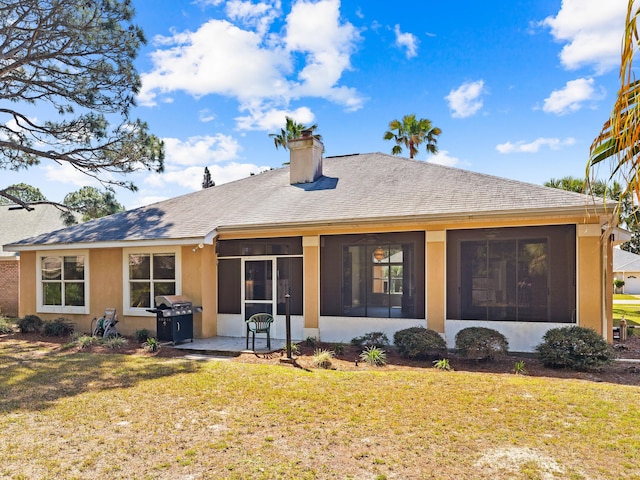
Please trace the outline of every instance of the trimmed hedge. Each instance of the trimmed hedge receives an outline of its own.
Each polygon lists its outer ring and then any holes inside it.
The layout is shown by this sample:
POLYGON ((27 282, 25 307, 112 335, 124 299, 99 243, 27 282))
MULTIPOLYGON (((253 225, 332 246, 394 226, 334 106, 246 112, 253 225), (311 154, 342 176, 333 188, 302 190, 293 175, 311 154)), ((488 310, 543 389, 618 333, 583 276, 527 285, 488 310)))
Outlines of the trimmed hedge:
POLYGON ((615 355, 613 348, 595 330, 574 325, 574 326, 556 328, 548 330, 543 337, 543 342, 535 348, 538 356, 545 366, 553 368, 565 368, 577 370, 596 370, 612 362, 615 355))
POLYGON ((490 360, 499 354, 506 354, 508 351, 508 341, 504 335, 495 330, 484 327, 469 327, 459 331, 456 335, 455 340, 455 347, 461 355, 479 360, 490 360))
POLYGON ((397 331, 394 335, 394 344, 400 355, 405 358, 416 359, 429 359, 437 357, 446 351, 446 343, 440 334, 433 330, 421 327, 412 327, 397 331))

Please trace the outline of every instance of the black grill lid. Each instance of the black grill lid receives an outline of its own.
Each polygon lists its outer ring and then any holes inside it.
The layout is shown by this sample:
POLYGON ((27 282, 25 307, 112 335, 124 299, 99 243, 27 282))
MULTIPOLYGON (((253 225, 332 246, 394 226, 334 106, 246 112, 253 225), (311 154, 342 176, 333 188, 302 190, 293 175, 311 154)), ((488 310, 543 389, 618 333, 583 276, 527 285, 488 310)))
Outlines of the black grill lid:
POLYGON ((155 297, 156 308, 172 308, 177 305, 184 305, 186 304, 191 305, 191 299, 183 295, 160 295, 155 297))

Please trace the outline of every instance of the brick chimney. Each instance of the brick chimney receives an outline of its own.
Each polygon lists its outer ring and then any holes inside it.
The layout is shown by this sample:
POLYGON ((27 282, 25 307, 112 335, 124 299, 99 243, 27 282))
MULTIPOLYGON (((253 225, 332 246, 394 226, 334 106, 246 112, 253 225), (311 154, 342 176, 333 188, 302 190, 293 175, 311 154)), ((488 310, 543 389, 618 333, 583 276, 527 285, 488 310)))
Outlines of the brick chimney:
POLYGON ((324 149, 323 143, 314 137, 311 130, 304 130, 301 137, 289 141, 290 159, 290 184, 310 183, 322 176, 322 156, 324 149))

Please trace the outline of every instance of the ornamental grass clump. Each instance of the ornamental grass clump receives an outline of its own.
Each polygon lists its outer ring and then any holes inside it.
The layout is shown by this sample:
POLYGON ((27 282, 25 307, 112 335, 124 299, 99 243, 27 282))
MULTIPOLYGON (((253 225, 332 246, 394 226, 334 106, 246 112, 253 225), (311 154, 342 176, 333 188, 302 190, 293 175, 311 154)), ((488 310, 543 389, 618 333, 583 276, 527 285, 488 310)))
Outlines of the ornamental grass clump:
POLYGON ((535 348, 539 358, 545 366, 553 368, 566 368, 576 370, 597 370, 613 361, 614 351, 604 338, 594 330, 588 328, 576 326, 549 329, 543 337, 543 342, 535 348))
POLYGON ((412 327, 397 331, 394 335, 394 344, 398 352, 403 358, 418 359, 428 359, 440 357, 446 350, 446 343, 440 334, 433 330, 421 327, 412 327))
POLYGON ((508 351, 508 342, 505 336, 495 330, 484 327, 470 327, 461 330, 456 334, 455 341, 455 349, 462 355, 469 358, 477 360, 493 360, 497 354, 506 354, 508 351))
POLYGON ((364 362, 370 365, 375 366, 384 366, 386 363, 386 355, 385 351, 375 346, 368 346, 360 355, 360 359, 364 362))
POLYGON ((334 357, 334 352, 330 350, 322 349, 315 349, 313 356, 313 365, 318 368, 329 369, 332 365, 332 360, 334 357))

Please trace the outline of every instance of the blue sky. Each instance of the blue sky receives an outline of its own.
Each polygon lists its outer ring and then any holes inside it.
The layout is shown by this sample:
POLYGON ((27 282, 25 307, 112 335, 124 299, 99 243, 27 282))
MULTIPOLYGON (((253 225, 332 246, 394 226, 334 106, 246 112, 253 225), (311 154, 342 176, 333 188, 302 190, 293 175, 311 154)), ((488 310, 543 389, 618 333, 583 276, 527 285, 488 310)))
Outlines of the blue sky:
MULTIPOLYGON (((438 156, 420 152, 418 159, 539 184, 551 178, 584 175, 590 145, 611 111, 617 89, 620 48, 627 0, 499 0, 448 2, 424 0, 394 9, 392 3, 374 0, 222 1, 134 0, 136 19, 149 40, 136 61, 143 83, 135 111, 166 144, 166 172, 160 175, 144 172, 130 177, 139 187, 138 193, 116 190, 117 199, 129 209, 200 189, 204 168, 208 166, 217 185, 288 162, 288 151, 276 150, 267 133, 280 131, 286 114, 305 124, 317 123, 325 145, 325 156, 382 151, 390 153, 393 144, 381 139, 390 121, 412 112, 441 128, 438 156)), ((45 163, 19 174, 3 171, 3 185, 24 181, 39 188, 50 200, 61 201, 65 194, 95 182, 69 169, 45 163)))

